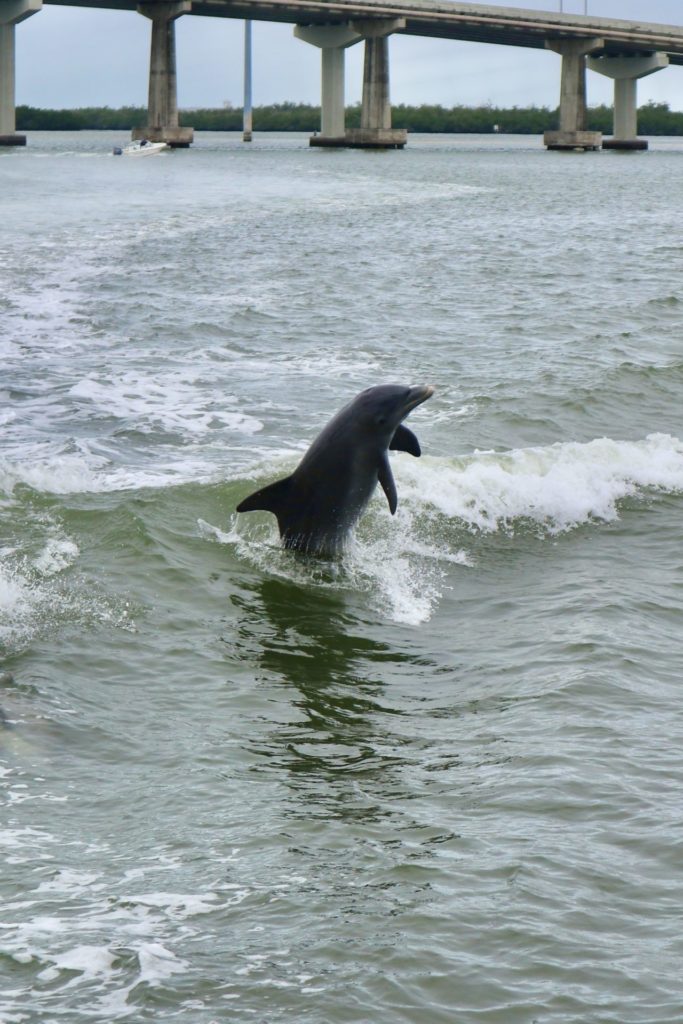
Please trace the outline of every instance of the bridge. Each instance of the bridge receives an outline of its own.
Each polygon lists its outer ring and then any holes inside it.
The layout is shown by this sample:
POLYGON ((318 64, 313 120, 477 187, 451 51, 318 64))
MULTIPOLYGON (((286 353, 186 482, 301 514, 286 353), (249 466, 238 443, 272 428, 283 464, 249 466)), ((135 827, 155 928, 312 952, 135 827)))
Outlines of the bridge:
POLYGON ((0 144, 21 145, 27 140, 16 133, 14 69, 15 26, 48 4, 137 11, 151 21, 148 125, 132 134, 182 147, 191 144, 194 131, 178 124, 175 52, 175 20, 185 15, 292 23, 296 37, 321 49, 321 130, 310 140, 312 145, 399 148, 406 143, 406 131, 392 127, 389 94, 389 37, 396 33, 522 47, 553 50, 561 56, 559 129, 545 132, 544 141, 548 149, 646 148, 646 141, 637 138, 637 80, 668 66, 683 64, 683 27, 443 0, 142 0, 0 0, 0 144), (614 79, 614 128, 612 138, 603 141, 600 133, 586 131, 586 67, 614 79), (360 129, 346 130, 344 118, 344 50, 361 41, 365 50, 360 129))

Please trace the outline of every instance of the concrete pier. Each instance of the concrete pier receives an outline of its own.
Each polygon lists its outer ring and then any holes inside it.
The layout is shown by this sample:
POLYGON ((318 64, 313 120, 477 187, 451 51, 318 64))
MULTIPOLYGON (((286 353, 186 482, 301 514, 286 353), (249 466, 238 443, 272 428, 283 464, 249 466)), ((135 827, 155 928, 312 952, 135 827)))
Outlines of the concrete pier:
POLYGON ((345 49, 361 40, 362 36, 347 25, 304 26, 296 25, 293 34, 301 40, 321 49, 321 121, 320 134, 312 136, 309 143, 313 146, 346 146, 345 109, 345 49))
POLYGON ((148 126, 132 130, 131 136, 134 140, 144 138, 156 142, 164 142, 173 147, 187 147, 193 142, 193 128, 179 127, 177 99, 176 61, 175 46, 175 19, 192 10, 191 0, 157 0, 157 2, 137 5, 138 12, 152 21, 148 109, 148 126))
POLYGON ((560 54, 562 58, 560 100, 560 119, 559 130, 544 132, 544 143, 549 150, 595 150, 600 148, 602 139, 601 132, 586 131, 586 55, 604 46, 604 40, 596 38, 592 39, 558 39, 546 40, 546 47, 560 54))
POLYGON ((346 134, 346 146, 358 148, 402 148, 407 142, 407 130, 392 128, 389 83, 389 34, 405 28, 406 22, 404 18, 373 19, 353 21, 350 26, 365 39, 364 71, 360 129, 349 130, 346 134))
POLYGON ((393 32, 404 29, 407 22, 402 18, 359 19, 347 25, 296 26, 294 32, 296 37, 320 48, 322 55, 321 98, 321 131, 309 139, 312 146, 363 148, 402 148, 408 139, 405 129, 393 129, 391 125, 391 110, 389 92, 389 61, 388 38, 393 32), (345 48, 365 39, 364 71, 360 128, 346 130, 345 125, 345 48))
POLYGON ((16 133, 15 70, 15 25, 42 9, 42 0, 5 0, 0 6, 0 146, 21 146, 26 144, 26 135, 16 133))
POLYGON ((637 80, 669 66, 668 54, 659 52, 647 54, 611 57, 605 56, 599 58, 587 57, 587 66, 591 70, 614 79, 614 104, 613 135, 611 139, 603 139, 602 145, 603 149, 635 150, 646 150, 648 146, 647 140, 638 138, 637 129, 637 80))

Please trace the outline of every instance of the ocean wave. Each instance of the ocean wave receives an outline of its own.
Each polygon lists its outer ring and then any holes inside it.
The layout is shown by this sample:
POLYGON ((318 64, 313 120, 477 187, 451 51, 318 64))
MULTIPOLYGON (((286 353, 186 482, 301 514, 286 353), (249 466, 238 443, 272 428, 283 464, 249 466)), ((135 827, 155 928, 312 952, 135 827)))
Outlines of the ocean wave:
MULTIPOLYGON (((399 496, 398 515, 390 517, 381 492, 375 497, 349 545, 340 575, 329 576, 329 563, 321 573, 314 560, 296 559, 281 549, 273 516, 236 516, 226 523, 209 524, 200 519, 200 532, 206 539, 235 546, 238 555, 264 572, 307 583, 369 593, 375 605, 397 621, 416 624, 429 619, 441 596, 445 579, 455 566, 472 565, 468 537, 502 532, 511 535, 531 529, 541 535, 554 536, 591 523, 611 522, 619 517, 625 499, 641 500, 658 492, 683 492, 683 442, 671 435, 652 434, 637 442, 600 438, 584 443, 572 442, 501 452, 479 452, 456 458, 425 456, 418 461, 401 455, 392 458, 399 496)), ((268 456, 251 471, 237 467, 226 473, 219 460, 208 464, 205 451, 186 457, 179 451, 166 463, 138 466, 113 465, 105 457, 86 452, 23 464, 0 463, 0 488, 21 501, 17 486, 22 483, 44 494, 99 493, 190 485, 220 487, 227 507, 232 509, 247 490, 292 471, 296 463, 292 453, 268 456)), ((48 531, 27 572, 25 564, 14 563, 13 571, 2 576, 4 607, 13 607, 20 622, 30 621, 36 609, 51 606, 50 582, 78 560, 78 545, 72 538, 48 531)), ((188 507, 201 508, 202 490, 187 494, 188 507)))
MULTIPOLYGON (((420 461, 400 456, 391 459, 399 495, 399 509, 406 508, 413 514, 439 514, 477 533, 512 529, 516 522, 533 522, 554 535, 593 521, 610 522, 619 516, 619 503, 629 497, 643 497, 651 491, 683 492, 683 442, 674 436, 654 432, 641 441, 614 440, 606 437, 586 442, 567 442, 502 452, 476 451, 467 457, 449 458, 422 455, 420 461)), ((265 483, 293 468, 280 460, 276 463, 262 464, 244 479, 265 483)))
POLYGON ((454 461, 425 457, 419 464, 402 459, 396 476, 400 479, 399 494, 413 506, 435 511, 476 531, 489 532, 512 529, 517 521, 532 522, 554 535, 593 521, 609 522, 619 517, 619 502, 630 497, 642 497, 651 490, 674 492, 683 490, 683 442, 670 435, 652 434, 640 441, 622 441, 603 438, 584 443, 570 442, 503 452, 480 452, 454 461))
MULTIPOLYGON (((362 519, 341 563, 333 571, 327 563, 297 558, 279 548, 275 519, 265 514, 255 518, 234 515, 227 530, 200 521, 200 532, 208 539, 235 546, 238 555, 266 573, 287 578, 293 583, 369 592, 378 611, 394 621, 416 625, 429 619, 440 600, 447 576, 454 566, 472 567, 475 563, 467 547, 467 536, 533 529, 551 537, 589 523, 609 522, 619 517, 619 503, 628 498, 642 498, 654 491, 683 492, 683 442, 669 435, 653 434, 643 440, 631 442, 603 438, 584 443, 571 442, 504 452, 476 452, 460 459, 427 457, 415 460, 400 456, 392 460, 399 496, 397 516, 391 518, 379 493, 362 519)), ((259 468, 257 479, 269 480, 284 473, 282 462, 274 472, 272 465, 259 468)))

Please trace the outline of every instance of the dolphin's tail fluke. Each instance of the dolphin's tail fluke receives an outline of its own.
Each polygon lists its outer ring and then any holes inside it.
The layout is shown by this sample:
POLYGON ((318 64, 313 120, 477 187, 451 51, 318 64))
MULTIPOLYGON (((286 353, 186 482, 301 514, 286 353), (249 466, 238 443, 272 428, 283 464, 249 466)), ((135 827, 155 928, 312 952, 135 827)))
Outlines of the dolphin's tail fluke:
POLYGON ((242 501, 237 507, 236 512, 243 512, 260 510, 273 513, 278 519, 289 499, 291 475, 264 487, 254 492, 242 501))

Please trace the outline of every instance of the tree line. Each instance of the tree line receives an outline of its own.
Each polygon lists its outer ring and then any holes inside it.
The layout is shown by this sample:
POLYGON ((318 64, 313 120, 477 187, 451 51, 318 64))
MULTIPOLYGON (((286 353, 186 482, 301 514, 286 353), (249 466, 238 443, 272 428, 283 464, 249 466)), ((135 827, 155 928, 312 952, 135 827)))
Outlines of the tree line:
MULTIPOLYGON (((411 106, 402 104, 393 106, 393 125, 414 132, 441 133, 486 133, 541 134, 544 130, 558 127, 558 110, 546 107, 506 108, 487 105, 478 107, 430 105, 411 106)), ((143 107, 88 107, 75 109, 55 110, 18 106, 16 110, 18 131, 45 130, 126 130, 147 125, 147 110, 143 107)), ((315 105, 286 103, 257 107, 253 110, 254 129, 258 131, 289 131, 314 132, 320 128, 320 108, 315 105)), ((683 135, 683 112, 672 111, 667 103, 649 102, 638 109, 638 126, 640 135, 683 135)), ((242 108, 227 108, 185 110, 180 112, 180 124, 194 127, 198 131, 239 131, 242 127, 242 108)), ((611 106, 601 105, 588 108, 586 128, 611 135, 613 111, 611 106)), ((347 107, 347 128, 359 127, 360 122, 360 105, 347 107)))

